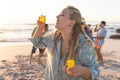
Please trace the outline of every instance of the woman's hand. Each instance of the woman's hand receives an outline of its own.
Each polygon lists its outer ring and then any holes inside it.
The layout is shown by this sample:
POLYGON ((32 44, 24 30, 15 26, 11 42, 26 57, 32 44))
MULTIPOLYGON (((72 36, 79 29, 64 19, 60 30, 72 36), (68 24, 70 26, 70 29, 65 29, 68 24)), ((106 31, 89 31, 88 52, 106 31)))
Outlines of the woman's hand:
POLYGON ((92 79, 90 77, 91 75, 89 69, 86 67, 78 65, 76 65, 72 68, 66 68, 66 70, 67 74, 73 76, 74 77, 78 77, 82 76, 88 80, 92 79))
POLYGON ((70 76, 78 77, 82 75, 81 71, 82 73, 82 66, 75 65, 73 68, 66 68, 67 74, 72 75, 70 76))
POLYGON ((38 38, 43 35, 44 31, 45 23, 40 21, 39 19, 37 20, 38 28, 34 35, 33 34, 33 38, 38 38))
POLYGON ((37 23, 38 27, 42 28, 43 30, 45 26, 45 23, 40 21, 38 18, 37 23))

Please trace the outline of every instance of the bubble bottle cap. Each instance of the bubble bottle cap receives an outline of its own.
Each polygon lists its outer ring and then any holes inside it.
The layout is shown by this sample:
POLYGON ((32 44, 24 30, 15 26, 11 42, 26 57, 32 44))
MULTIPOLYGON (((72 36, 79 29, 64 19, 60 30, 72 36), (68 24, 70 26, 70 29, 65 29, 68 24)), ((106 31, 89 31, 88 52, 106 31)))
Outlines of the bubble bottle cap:
POLYGON ((46 16, 41 15, 40 18, 40 22, 41 22, 45 23, 46 21, 46 16))

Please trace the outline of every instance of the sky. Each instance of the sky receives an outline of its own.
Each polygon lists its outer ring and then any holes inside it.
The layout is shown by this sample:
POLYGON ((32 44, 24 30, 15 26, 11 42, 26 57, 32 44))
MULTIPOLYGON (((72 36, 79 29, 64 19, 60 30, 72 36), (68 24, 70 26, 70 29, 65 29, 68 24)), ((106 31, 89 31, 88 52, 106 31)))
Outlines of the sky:
POLYGON ((120 22, 120 0, 0 0, 0 24, 6 24, 23 23, 36 23, 36 21, 40 15, 46 15, 47 19, 47 23, 55 23, 56 21, 56 17, 62 10, 64 8, 69 5, 71 5, 79 9, 82 15, 86 20, 87 21, 99 21, 104 20, 110 22, 120 22))

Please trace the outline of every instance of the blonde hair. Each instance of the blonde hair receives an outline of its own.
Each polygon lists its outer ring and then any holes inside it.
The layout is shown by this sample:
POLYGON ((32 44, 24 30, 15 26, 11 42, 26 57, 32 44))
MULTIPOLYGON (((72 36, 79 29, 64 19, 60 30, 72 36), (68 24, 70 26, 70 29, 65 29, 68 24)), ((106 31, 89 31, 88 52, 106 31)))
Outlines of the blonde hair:
POLYGON ((84 36, 91 42, 93 46, 95 46, 94 42, 92 40, 87 34, 85 30, 85 26, 86 28, 87 26, 85 19, 85 18, 82 17, 81 19, 82 21, 81 25, 84 36))
MULTIPOLYGON (((71 11, 70 14, 70 19, 75 20, 75 23, 73 29, 72 39, 70 45, 70 47, 67 58, 66 59, 70 58, 75 59, 77 52, 78 45, 79 41, 78 37, 80 33, 83 34, 83 32, 80 26, 81 26, 81 19, 82 21, 81 17, 82 19, 80 11, 76 8, 72 6, 67 6, 69 7, 65 7, 71 11)), ((56 47, 57 45, 57 42, 59 38, 61 35, 61 34, 58 30, 55 32, 54 39, 54 45, 53 52, 56 47)))

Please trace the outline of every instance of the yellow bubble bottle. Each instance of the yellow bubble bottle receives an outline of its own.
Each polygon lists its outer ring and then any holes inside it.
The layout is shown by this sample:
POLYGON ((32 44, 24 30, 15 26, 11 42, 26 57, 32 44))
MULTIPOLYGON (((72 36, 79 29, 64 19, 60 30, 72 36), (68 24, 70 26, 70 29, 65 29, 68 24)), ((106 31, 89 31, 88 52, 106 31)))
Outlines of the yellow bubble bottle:
POLYGON ((42 15, 40 17, 40 21, 45 23, 46 21, 46 17, 42 15))
POLYGON ((73 59, 68 59, 67 62, 67 67, 70 68, 71 68, 75 66, 75 60, 73 59))
POLYGON ((44 17, 44 22, 46 22, 46 16, 42 16, 44 17))

